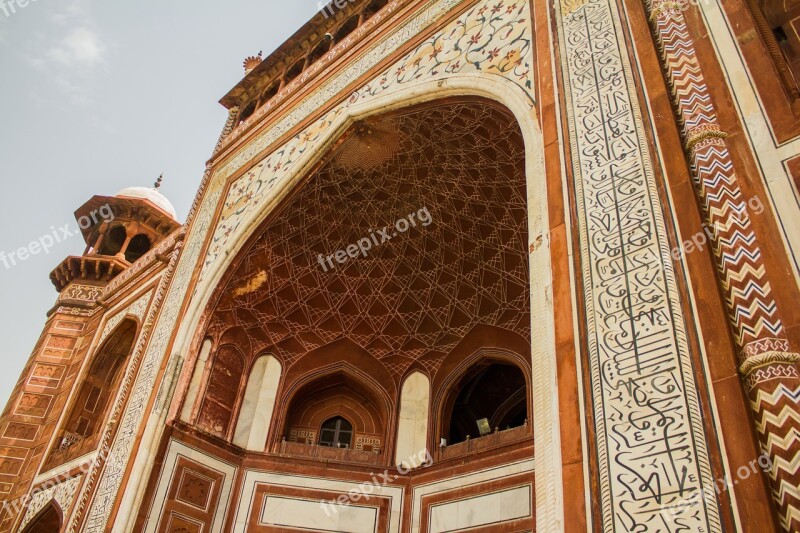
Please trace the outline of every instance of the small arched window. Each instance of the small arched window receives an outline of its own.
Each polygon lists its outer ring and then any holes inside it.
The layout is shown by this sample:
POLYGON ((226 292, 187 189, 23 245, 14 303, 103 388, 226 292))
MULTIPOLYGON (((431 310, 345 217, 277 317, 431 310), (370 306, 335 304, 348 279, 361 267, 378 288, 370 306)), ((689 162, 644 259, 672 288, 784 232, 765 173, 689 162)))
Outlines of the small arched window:
POLYGON ((267 87, 267 88, 262 94, 260 98, 260 102, 262 105, 269 101, 275 96, 276 96, 279 91, 280 87, 280 80, 277 80, 267 87))
POLYGON ((282 423, 284 430, 283 435, 288 442, 307 445, 316 444, 320 446, 347 448, 379 454, 386 442, 385 429, 385 421, 388 417, 383 406, 387 405, 386 398, 381 398, 375 384, 369 384, 346 371, 340 371, 311 380, 296 389, 291 398, 285 400, 288 406, 285 418, 282 423))
POLYGON ((330 43, 324 40, 319 42, 308 56, 307 63, 310 66, 318 60, 328 52, 330 48, 330 43))
POLYGON ((371 17, 387 4, 389 2, 386 0, 374 0, 364 9, 364 20, 368 20, 371 17))
POLYGON ((143 234, 139 234, 132 238, 126 250, 125 255, 126 260, 130 263, 133 263, 149 251, 152 245, 150 238, 143 234))
POLYGON ((288 85, 290 83, 302 73, 305 63, 305 58, 301 58, 290 67, 285 74, 284 83, 288 85))
POLYGON ((334 36, 334 42, 336 43, 340 42, 344 39, 358 27, 359 23, 359 15, 355 15, 347 20, 337 31, 334 36))
POLYGON ((117 255, 121 250, 127 238, 127 235, 125 227, 121 225, 117 225, 109 230, 103 239, 99 253, 100 255, 111 256, 117 255))
POLYGON ((353 428, 352 424, 342 417, 338 416, 329 419, 323 423, 320 432, 320 438, 319 445, 340 448, 348 448, 352 447, 353 428))
POLYGON ((244 122, 253 115, 256 109, 257 102, 254 101, 249 104, 241 113, 239 117, 239 122, 240 124, 244 122))

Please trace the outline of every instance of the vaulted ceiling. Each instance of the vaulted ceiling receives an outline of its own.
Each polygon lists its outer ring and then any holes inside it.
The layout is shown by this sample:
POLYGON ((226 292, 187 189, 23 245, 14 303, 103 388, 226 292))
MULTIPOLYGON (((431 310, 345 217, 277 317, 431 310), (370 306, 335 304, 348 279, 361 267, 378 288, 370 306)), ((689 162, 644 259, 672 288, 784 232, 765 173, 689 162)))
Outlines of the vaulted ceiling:
POLYGON ((237 259, 216 296, 208 333, 234 340, 251 357, 269 350, 290 367, 311 350, 347 337, 377 358, 395 375, 401 375, 416 359, 433 373, 445 355, 477 324, 504 328, 527 339, 530 334, 526 197, 523 139, 517 122, 507 111, 485 100, 445 100, 355 124, 319 167, 262 227, 237 259), (371 250, 342 262, 320 260, 364 239, 372 240, 371 250), (415 214, 416 226, 399 232, 394 223, 415 214), (392 238, 382 243, 379 229, 392 238))

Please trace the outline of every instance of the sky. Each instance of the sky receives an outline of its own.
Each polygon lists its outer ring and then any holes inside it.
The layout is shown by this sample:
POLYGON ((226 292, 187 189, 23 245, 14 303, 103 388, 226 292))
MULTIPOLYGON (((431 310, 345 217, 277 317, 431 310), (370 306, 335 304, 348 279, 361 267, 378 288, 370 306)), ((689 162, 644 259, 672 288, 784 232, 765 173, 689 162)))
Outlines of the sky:
POLYGON ((0 247, 0 410, 6 403, 42 331, 48 313, 58 297, 48 275, 66 256, 82 254, 85 244, 77 231, 74 211, 94 195, 113 195, 128 186, 150 186, 164 172, 162 192, 174 205, 183 223, 228 113, 217 101, 243 77, 242 60, 263 50, 266 56, 313 16, 318 9, 316 0, 227 0, 221 3, 204 0, 0 0, 0 247), (54 233, 59 241, 45 255, 44 250, 12 263, 9 254, 36 241, 54 233), (67 232, 76 234, 66 238, 61 228, 68 224, 67 232))

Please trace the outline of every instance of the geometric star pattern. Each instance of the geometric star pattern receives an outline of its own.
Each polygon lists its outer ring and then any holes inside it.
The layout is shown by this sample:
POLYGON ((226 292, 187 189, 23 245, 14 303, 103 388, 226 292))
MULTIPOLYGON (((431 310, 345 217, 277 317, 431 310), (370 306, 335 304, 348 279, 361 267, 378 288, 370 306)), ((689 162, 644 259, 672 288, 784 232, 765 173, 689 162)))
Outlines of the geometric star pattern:
POLYGON ((473 327, 480 324, 504 328, 528 339, 530 334, 528 239, 523 137, 514 117, 489 101, 460 99, 423 105, 354 124, 313 173, 262 227, 239 255, 212 302, 216 301, 208 334, 231 337, 250 358, 269 351, 290 367, 309 351, 347 337, 381 361, 398 378, 417 359, 433 374, 443 358, 473 327), (345 261, 320 264, 320 260, 366 238, 372 240, 371 250, 345 261), (395 223, 414 213, 415 224, 403 233, 395 223), (383 228, 390 239, 381 243, 383 228))

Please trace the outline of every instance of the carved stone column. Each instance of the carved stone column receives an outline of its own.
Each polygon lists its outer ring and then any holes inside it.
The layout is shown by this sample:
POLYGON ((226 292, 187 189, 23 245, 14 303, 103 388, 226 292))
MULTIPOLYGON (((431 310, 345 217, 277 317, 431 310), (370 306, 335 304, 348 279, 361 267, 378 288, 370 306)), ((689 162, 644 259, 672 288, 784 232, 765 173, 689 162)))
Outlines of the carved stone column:
POLYGON ((739 187, 732 160, 702 73, 680 4, 672 0, 655 0, 648 5, 651 28, 659 48, 665 74, 670 87, 697 195, 704 212, 705 223, 710 230, 716 265, 727 306, 729 320, 734 332, 740 355, 740 375, 749 396, 753 415, 763 451, 769 454, 773 465, 770 475, 780 523, 786 531, 800 531, 800 378, 795 365, 800 356, 791 352, 771 289, 758 242, 752 228, 746 201, 739 187))

